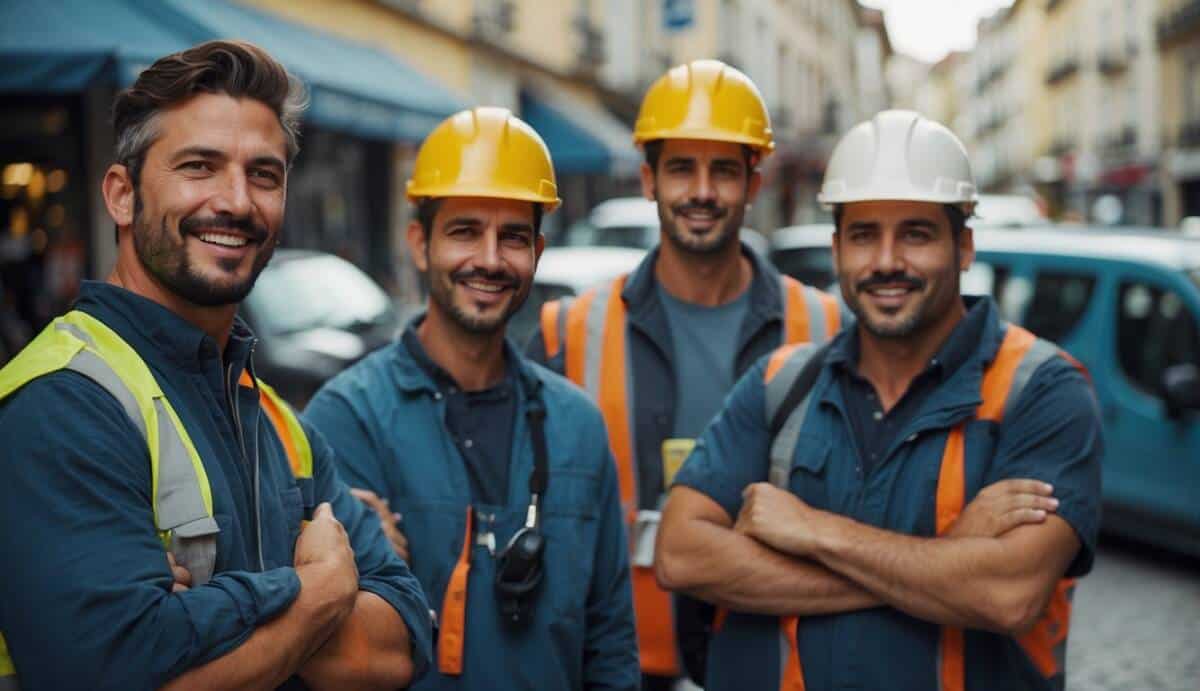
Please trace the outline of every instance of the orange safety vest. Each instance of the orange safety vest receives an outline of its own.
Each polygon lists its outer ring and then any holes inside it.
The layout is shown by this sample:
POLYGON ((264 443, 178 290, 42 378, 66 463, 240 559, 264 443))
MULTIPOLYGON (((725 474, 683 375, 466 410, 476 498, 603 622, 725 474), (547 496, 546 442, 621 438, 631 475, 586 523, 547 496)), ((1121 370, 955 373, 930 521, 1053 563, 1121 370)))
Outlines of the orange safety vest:
MULTIPOLYGON (((597 402, 607 426, 610 446, 616 461, 621 499, 628 526, 632 527, 639 506, 630 391, 626 307, 621 295, 627 276, 621 276, 609 283, 590 290, 566 305, 560 301, 547 302, 541 310, 541 327, 547 360, 565 348, 565 376, 583 388, 597 402)), ((670 593, 659 589, 652 568, 634 566, 631 572, 641 670, 645 673, 662 676, 677 676, 681 673, 670 593)), ((824 342, 836 335, 841 325, 840 307, 834 297, 782 275, 781 288, 784 298, 783 343, 824 342)))
MULTIPOLYGON (((981 387, 982 400, 973 419, 1001 423, 1008 408, 1010 399, 1014 401, 1038 366, 1054 355, 1066 358, 1086 376, 1083 366, 1051 343, 1037 338, 1029 331, 1010 324, 996 356, 986 369, 981 387)), ((1032 629, 1016 639, 1043 677, 1050 678, 1063 671, 1075 579, 1061 579, 1043 614, 1032 629)), ((943 454, 936 491, 936 534, 944 535, 966 506, 964 435, 965 421, 951 429, 943 454)), ((938 691, 963 691, 965 687, 964 629, 946 626, 941 631, 938 659, 938 691)), ((796 635, 798 617, 780 617, 780 637, 783 660, 780 691, 804 691, 805 686, 796 635)), ((804 346, 790 346, 778 349, 769 359, 764 378, 768 386, 786 364, 793 376, 799 373, 798 361, 788 362, 795 354, 806 359, 815 349, 800 349, 804 346)), ((724 611, 719 611, 713 626, 718 629, 724 622, 724 611)), ((805 400, 796 410, 806 407, 805 400)))

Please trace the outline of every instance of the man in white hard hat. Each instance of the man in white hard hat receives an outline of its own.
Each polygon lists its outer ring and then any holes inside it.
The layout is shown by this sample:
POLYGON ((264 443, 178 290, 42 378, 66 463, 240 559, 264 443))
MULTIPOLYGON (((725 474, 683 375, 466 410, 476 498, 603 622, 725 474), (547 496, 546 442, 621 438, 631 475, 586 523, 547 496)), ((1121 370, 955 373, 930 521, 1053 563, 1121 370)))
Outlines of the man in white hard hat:
POLYGON ((1101 429, 1095 398, 1081 366, 1053 345, 1002 319, 989 297, 960 297, 958 276, 974 259, 973 232, 965 226, 977 195, 965 149, 949 129, 909 111, 886 111, 850 130, 833 152, 819 199, 834 210, 833 252, 843 297, 858 321, 825 347, 788 345, 758 363, 735 387, 722 412, 704 433, 671 489, 660 533, 656 564, 660 583, 723 606, 710 649, 707 679, 710 691, 738 688, 1061 689, 1072 581, 1091 569, 1099 522, 1101 429))

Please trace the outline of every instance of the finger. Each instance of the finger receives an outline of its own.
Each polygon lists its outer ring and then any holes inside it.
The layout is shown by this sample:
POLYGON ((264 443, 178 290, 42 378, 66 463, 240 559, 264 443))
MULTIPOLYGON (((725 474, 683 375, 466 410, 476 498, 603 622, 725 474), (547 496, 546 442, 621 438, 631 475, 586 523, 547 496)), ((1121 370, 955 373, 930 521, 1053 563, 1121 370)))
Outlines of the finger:
POLYGON ((174 582, 188 586, 192 586, 192 578, 189 571, 185 568, 180 566, 172 566, 172 574, 174 582))
POLYGON ((1009 529, 1022 525, 1029 524, 1038 524, 1044 522, 1047 513, 1041 509, 1022 508, 1010 512, 1005 516, 1009 529))
POLYGON ((174 553, 168 552, 166 554, 168 561, 169 565, 173 570, 177 565, 177 564, 173 554, 174 553))
POLYGON ((321 502, 316 508, 313 513, 313 520, 333 519, 334 517, 330 502, 321 502))
POLYGON ((1014 509, 1023 508, 1039 509, 1047 511, 1052 511, 1056 510, 1060 501, 1052 497, 1033 494, 1023 493, 1019 494, 1011 495, 1009 499, 1009 506, 1014 509))
POLYGON ((1011 492, 1044 496, 1048 496, 1052 493, 1053 489, 1052 485, 1041 481, 1029 479, 1010 479, 1002 482, 1006 490, 1011 492))
POLYGON ((173 583, 171 592, 173 593, 184 592, 190 590, 189 586, 176 582, 173 583))

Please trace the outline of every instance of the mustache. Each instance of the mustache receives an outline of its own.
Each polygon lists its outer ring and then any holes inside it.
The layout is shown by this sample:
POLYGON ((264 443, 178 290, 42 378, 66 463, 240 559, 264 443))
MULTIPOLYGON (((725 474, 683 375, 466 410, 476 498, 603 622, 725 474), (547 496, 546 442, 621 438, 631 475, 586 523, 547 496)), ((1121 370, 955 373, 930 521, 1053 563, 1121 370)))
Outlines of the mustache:
POLYGON ((715 201, 708 202, 690 202, 685 204, 681 204, 671 207, 672 211, 675 215, 684 215, 696 211, 706 211, 716 219, 724 218, 727 214, 728 210, 717 205, 715 201))
POLYGON ((876 273, 854 285, 857 292, 863 292, 881 286, 903 286, 915 290, 920 290, 925 287, 926 281, 920 278, 908 275, 902 272, 893 272, 888 274, 876 273))
POLYGON ((507 287, 515 289, 520 286, 520 282, 516 277, 509 273, 503 271, 493 272, 489 272, 479 269, 468 271, 460 271, 451 273, 450 277, 454 282, 476 279, 481 279, 496 283, 501 283, 507 287))
POLYGON ((248 236, 250 241, 257 243, 265 242, 269 234, 266 228, 262 224, 257 224, 249 217, 237 217, 225 215, 207 217, 189 217, 182 220, 179 225, 180 234, 197 234, 203 230, 236 230, 248 236))

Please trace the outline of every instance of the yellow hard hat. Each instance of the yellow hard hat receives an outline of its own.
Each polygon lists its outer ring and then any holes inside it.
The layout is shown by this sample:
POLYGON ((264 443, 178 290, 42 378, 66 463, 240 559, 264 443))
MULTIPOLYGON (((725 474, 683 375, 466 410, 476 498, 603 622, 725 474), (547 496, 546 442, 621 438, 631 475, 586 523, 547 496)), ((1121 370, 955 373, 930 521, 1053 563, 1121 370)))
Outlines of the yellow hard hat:
POLYGON ((738 70, 717 60, 697 60, 671 69, 650 87, 642 103, 635 126, 634 143, 641 145, 648 141, 671 138, 723 141, 745 144, 757 149, 763 157, 772 153, 774 145, 768 110, 759 90, 747 76, 738 70))
POLYGON ((543 204, 545 212, 553 211, 559 204, 555 175, 550 155, 545 143, 532 127, 516 117, 508 109, 493 107, 478 107, 454 114, 438 125, 424 140, 417 155, 412 176, 407 185, 407 196, 411 202, 422 198, 459 197, 483 197, 522 200, 543 204))

